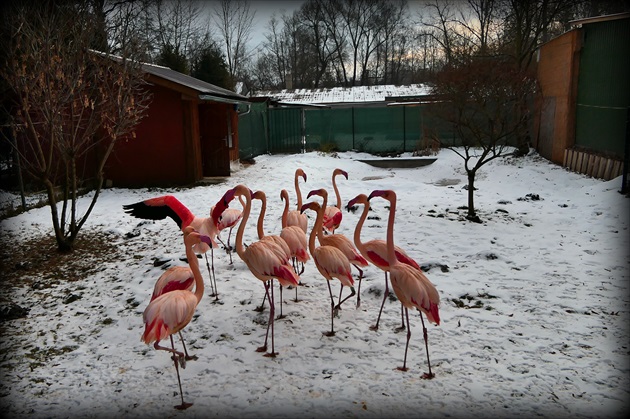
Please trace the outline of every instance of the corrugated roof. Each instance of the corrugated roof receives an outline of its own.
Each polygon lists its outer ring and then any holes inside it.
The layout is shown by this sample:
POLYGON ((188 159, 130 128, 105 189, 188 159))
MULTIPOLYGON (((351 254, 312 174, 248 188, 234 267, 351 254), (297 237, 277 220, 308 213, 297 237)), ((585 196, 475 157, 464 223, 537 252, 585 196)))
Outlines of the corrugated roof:
MULTIPOLYGON (((234 92, 184 74, 166 67, 148 63, 142 63, 142 68, 144 72, 148 73, 172 82, 196 90, 199 94, 201 100, 212 100, 209 96, 228 99, 228 102, 247 102, 249 98, 234 92)), ((116 61, 121 61, 122 57, 94 50, 90 51, 116 61)))
POLYGON ((361 86, 308 89, 302 89, 274 91, 266 91, 257 93, 256 97, 269 97, 280 102, 287 103, 320 104, 353 103, 383 102, 387 99, 394 99, 404 97, 419 97, 431 94, 431 90, 429 86, 422 84, 398 85, 361 86))
POLYGON ((148 73, 190 88, 196 90, 201 95, 208 95, 234 99, 243 101, 247 101, 247 97, 241 95, 227 89, 222 88, 171 69, 167 67, 146 63, 142 65, 143 70, 148 73))

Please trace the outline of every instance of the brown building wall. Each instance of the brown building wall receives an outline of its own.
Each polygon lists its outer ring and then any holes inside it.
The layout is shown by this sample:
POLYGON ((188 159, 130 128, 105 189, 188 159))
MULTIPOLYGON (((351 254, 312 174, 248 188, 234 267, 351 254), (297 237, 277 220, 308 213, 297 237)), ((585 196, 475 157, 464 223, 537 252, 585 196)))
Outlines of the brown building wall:
POLYGON ((199 137, 190 129, 184 130, 185 120, 197 121, 196 106, 190 106, 192 101, 183 101, 181 93, 154 84, 151 88, 153 96, 147 116, 142 120, 136 129, 136 138, 118 141, 105 168, 106 179, 111 180, 116 187, 141 187, 186 184, 198 180, 199 170, 189 166, 200 159, 194 157, 195 146, 194 139, 199 137))
POLYGON ((581 32, 577 29, 564 34, 542 46, 540 51, 537 74, 542 94, 542 98, 539 104, 538 121, 537 119, 538 133, 536 147, 539 153, 544 157, 558 164, 563 164, 565 149, 572 147, 575 140, 575 112, 577 88, 577 75, 579 60, 580 36, 581 32))

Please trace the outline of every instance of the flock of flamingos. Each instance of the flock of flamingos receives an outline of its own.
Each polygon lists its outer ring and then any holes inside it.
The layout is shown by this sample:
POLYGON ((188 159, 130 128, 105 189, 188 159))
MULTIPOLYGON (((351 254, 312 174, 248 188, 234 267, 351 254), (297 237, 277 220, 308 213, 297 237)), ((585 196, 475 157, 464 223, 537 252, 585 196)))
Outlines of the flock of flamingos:
MULTIPOLYGON (((337 201, 337 205, 328 205, 328 195, 325 189, 311 190, 306 197, 320 196, 323 202, 311 201, 303 204, 299 184, 300 177, 305 182, 308 176, 299 167, 295 173, 295 186, 297 197, 297 209, 289 210, 288 192, 283 188, 281 195, 284 205, 281 234, 265 236, 263 223, 266 207, 266 197, 263 191, 252 191, 244 185, 239 185, 227 191, 211 209, 209 217, 197 217, 172 195, 166 195, 123 206, 126 213, 138 218, 157 220, 172 218, 183 232, 188 267, 180 266, 172 267, 165 271, 156 282, 151 300, 143 314, 145 328, 141 340, 157 349, 171 352, 177 374, 181 403, 176 409, 185 409, 193 404, 184 402, 179 368, 185 368, 186 362, 197 358, 188 354, 181 331, 190 321, 205 291, 197 254, 204 254, 209 273, 212 296, 218 299, 213 260, 213 249, 217 247, 216 239, 229 251, 232 264, 230 238, 233 228, 238 224, 234 247, 240 259, 247 265, 253 276, 263 282, 265 293, 262 305, 257 309, 262 310, 265 300, 269 301, 269 318, 264 344, 256 350, 269 357, 275 357, 274 338, 274 323, 275 313, 272 280, 276 279, 280 284, 280 312, 282 317, 282 290, 286 287, 295 288, 296 296, 304 266, 311 258, 320 274, 327 280, 331 303, 331 330, 323 334, 334 336, 334 320, 342 303, 357 294, 357 308, 360 304, 360 286, 364 267, 371 263, 385 272, 385 291, 376 323, 371 329, 377 330, 384 303, 389 293, 388 278, 401 305, 402 329, 409 324, 408 308, 416 309, 420 312, 429 371, 422 378, 433 379, 428 350, 427 332, 422 314, 432 323, 439 325, 439 295, 437 290, 424 274, 416 262, 394 243, 394 225, 396 206, 396 193, 391 190, 373 190, 369 196, 360 194, 348 202, 347 209, 362 203, 363 211, 355 228, 353 240, 335 232, 342 219, 341 201, 335 178, 340 175, 348 179, 348 173, 338 168, 333 171, 332 182, 337 201), (378 239, 361 242, 361 230, 373 198, 382 198, 390 202, 386 240, 378 239), (244 245, 243 237, 254 199, 259 199, 262 203, 257 225, 258 241, 244 245), (335 277, 340 281, 341 286, 337 305, 334 300, 331 283, 335 277), (316 212, 316 221, 308 234, 307 209, 316 212), (180 337, 184 353, 175 349, 172 336, 177 333, 180 337), (354 291, 353 265, 358 271, 358 293, 354 291), (219 236, 223 229, 230 229, 226 246, 219 236), (243 209, 228 207, 237 196, 243 209), (159 342, 170 337, 171 347, 162 346, 159 342), (270 329, 271 333, 271 352, 266 351, 270 329), (341 299, 344 287, 350 288, 350 294, 341 299), (208 262, 207 255, 209 249, 212 256, 212 265, 208 262)), ((407 337, 403 366, 397 369, 405 371, 411 328, 407 326, 407 337)))

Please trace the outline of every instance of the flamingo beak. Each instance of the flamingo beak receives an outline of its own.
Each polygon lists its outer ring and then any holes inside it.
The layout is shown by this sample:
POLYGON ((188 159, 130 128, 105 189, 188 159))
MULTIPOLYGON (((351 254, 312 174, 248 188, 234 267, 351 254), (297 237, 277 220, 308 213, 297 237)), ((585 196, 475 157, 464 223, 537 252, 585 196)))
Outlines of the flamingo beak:
POLYGON ((342 170, 342 172, 341 172, 343 176, 344 176, 347 181, 348 179, 348 174, 347 172, 342 170))
POLYGON ((371 192, 368 198, 368 200, 370 200, 374 197, 378 197, 383 196, 385 195, 386 191, 382 190, 375 190, 371 192))
POLYGON ((201 241, 209 245, 210 246, 212 246, 211 238, 205 235, 200 235, 200 237, 201 241))
POLYGON ((312 190, 308 193, 307 198, 309 198, 314 195, 319 195, 319 190, 312 190))
POLYGON ((300 213, 305 213, 303 212, 311 207, 311 203, 305 203, 305 205, 304 203, 300 209, 300 213))

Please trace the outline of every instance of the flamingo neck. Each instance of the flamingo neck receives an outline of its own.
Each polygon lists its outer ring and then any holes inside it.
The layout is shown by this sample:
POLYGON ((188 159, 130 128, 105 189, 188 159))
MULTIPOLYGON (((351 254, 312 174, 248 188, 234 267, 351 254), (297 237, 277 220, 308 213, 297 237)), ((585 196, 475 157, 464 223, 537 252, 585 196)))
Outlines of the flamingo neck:
POLYGON ((316 220, 309 237, 309 250, 312 256, 315 250, 315 240, 316 236, 320 236, 322 227, 323 219, 323 207, 315 207, 316 216, 316 220))
POLYGON ((332 184, 333 182, 333 188, 335 193, 336 199, 336 207, 340 209, 341 209, 341 200, 340 195, 336 182, 336 177, 333 173, 332 184))
MULTIPOLYGON (((316 223, 314 227, 313 228, 316 232, 320 242, 320 245, 323 237, 323 214, 327 205, 327 192, 324 190, 322 190, 322 194, 320 195, 323 199, 321 206, 320 211, 317 211, 322 213, 321 219, 319 224, 316 223)), ((319 219, 319 215, 318 213, 318 217, 319 219)))
POLYGON ((264 228, 264 218, 266 211, 266 198, 263 194, 259 199, 260 199, 261 203, 261 208, 260 213, 258 217, 257 227, 257 231, 259 239, 263 239, 265 237, 264 228))
POLYGON ((367 200, 364 204, 364 209, 355 227, 354 233, 354 237, 353 237, 355 245, 361 254, 366 254, 365 247, 361 239, 361 231, 364 223, 367 217, 369 211, 370 205, 367 200))
POLYGON ((281 219, 281 223, 283 229, 287 226, 288 211, 289 209, 288 194, 286 190, 282 190, 281 194, 281 198, 284 202, 284 207, 281 219))
POLYGON ((197 302, 201 301, 202 297, 203 297, 205 288, 203 278, 200 271, 198 259, 192 247, 186 245, 186 255, 189 266, 193 274, 194 279, 195 283, 195 290, 194 294, 197 299, 197 302))
POLYGON ((247 222, 251 209, 251 198, 249 192, 247 188, 239 186, 236 187, 235 195, 244 196, 245 198, 244 208, 243 208, 241 221, 237 230, 235 241, 235 247, 238 254, 240 258, 244 260, 244 254, 243 237, 245 226, 247 222))
POLYGON ((296 173, 294 182, 295 184, 296 193, 297 199, 297 207, 298 211, 301 209, 302 205, 302 198, 300 189, 299 184, 299 178, 300 176, 296 173))
POLYGON ((396 205, 396 196, 392 191, 386 198, 390 203, 390 207, 388 219, 387 238, 387 249, 388 261, 391 267, 397 262, 394 245, 394 225, 396 205))

